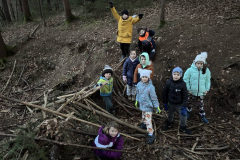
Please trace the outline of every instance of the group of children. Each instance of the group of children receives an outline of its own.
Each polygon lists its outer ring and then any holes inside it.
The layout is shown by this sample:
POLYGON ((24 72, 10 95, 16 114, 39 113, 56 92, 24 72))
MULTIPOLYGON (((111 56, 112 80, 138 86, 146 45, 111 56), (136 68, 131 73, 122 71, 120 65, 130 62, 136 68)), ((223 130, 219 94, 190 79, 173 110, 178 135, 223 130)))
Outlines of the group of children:
MULTIPOLYGON (((209 123, 205 116, 203 99, 210 89, 210 81, 211 75, 210 71, 206 66, 207 52, 201 52, 201 54, 197 55, 190 68, 183 74, 183 70, 179 67, 173 68, 171 77, 165 84, 162 95, 163 106, 165 111, 168 111, 168 115, 167 124, 161 129, 167 130, 173 127, 173 117, 176 110, 179 113, 180 123, 179 131, 187 134, 191 134, 190 130, 186 128, 186 122, 190 115, 192 108, 195 104, 193 102, 197 101, 197 105, 199 109, 199 116, 202 121, 207 124, 209 123)), ((139 39, 139 45, 143 52, 138 58, 135 50, 131 50, 129 57, 124 61, 122 76, 124 82, 127 83, 127 96, 130 101, 135 101, 136 107, 139 107, 142 112, 142 123, 140 128, 148 130, 147 144, 152 144, 156 138, 154 135, 154 130, 152 126, 152 114, 161 112, 159 103, 153 83, 154 73, 153 61, 155 54, 155 41, 151 37, 155 32, 147 29, 139 29, 140 38, 139 39), (147 46, 145 43, 151 44, 147 46)), ((98 136, 96 137, 93 145, 102 148, 110 148, 118 150, 122 150, 123 144, 123 140, 118 131, 118 125, 114 122, 109 122, 105 127, 101 127, 98 132, 98 136)), ((132 30, 125 32, 125 30, 120 28, 121 27, 125 28, 125 21, 131 21, 131 25, 137 23, 144 16, 139 14, 138 18, 129 17, 127 10, 122 11, 122 16, 119 16, 113 6, 112 2, 109 2, 113 15, 118 21, 119 28, 118 33, 118 40, 121 44, 122 54, 122 59, 128 55, 129 46, 127 48, 124 40, 127 36, 131 42, 131 37, 129 37, 128 33, 132 34, 132 30)), ((113 70, 107 65, 105 65, 102 75, 96 85, 101 86, 104 82, 108 81, 108 83, 100 89, 100 93, 104 100, 106 105, 106 110, 111 113, 115 113, 111 98, 113 87, 113 70)), ((109 160, 121 157, 121 152, 116 152, 100 150, 94 150, 95 153, 99 158, 109 160)))

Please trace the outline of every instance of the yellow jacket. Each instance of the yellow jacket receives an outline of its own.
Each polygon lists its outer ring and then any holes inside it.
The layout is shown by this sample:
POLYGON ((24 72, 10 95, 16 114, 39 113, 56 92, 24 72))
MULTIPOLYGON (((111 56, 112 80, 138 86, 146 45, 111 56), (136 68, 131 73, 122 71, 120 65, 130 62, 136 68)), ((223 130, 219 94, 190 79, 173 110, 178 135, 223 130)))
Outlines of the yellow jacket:
POLYGON ((139 22, 141 19, 138 18, 140 17, 134 18, 131 16, 127 17, 129 18, 125 20, 123 20, 122 16, 119 15, 116 10, 114 6, 113 8, 111 8, 112 13, 114 17, 115 17, 118 22, 118 29, 117 33, 118 37, 117 36, 117 41, 121 43, 131 43, 132 37, 132 35, 133 25, 139 22))

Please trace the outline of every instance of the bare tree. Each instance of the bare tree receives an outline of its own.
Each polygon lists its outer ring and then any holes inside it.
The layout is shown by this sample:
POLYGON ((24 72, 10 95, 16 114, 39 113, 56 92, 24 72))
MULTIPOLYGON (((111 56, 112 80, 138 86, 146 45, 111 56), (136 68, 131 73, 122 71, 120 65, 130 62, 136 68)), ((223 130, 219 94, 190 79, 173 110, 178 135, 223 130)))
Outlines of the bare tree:
POLYGON ((42 5, 41 0, 39 0, 39 5, 41 18, 42 18, 44 22, 44 26, 46 27, 46 23, 45 20, 42 9, 42 5))
POLYGON ((49 9, 48 7, 49 11, 52 11, 51 1, 49 0, 47 0, 47 2, 49 9))
POLYGON ((71 11, 70 4, 69 0, 63 0, 64 7, 66 19, 66 22, 70 22, 75 19, 75 18, 71 11))
POLYGON ((165 4, 166 0, 161 0, 161 4, 160 17, 160 27, 163 27, 165 23, 165 4))
POLYGON ((24 17, 25 22, 32 21, 32 17, 30 11, 28 0, 22 0, 23 9, 24 17))
POLYGON ((6 18, 4 12, 3 13, 3 9, 0 5, 0 15, 2 19, 2 21, 6 21, 6 18))
POLYGON ((1 50, 0 55, 0 59, 6 56, 6 46, 4 42, 0 31, 0 52, 1 50))
POLYGON ((11 18, 9 11, 7 0, 1 0, 2 2, 4 14, 7 21, 10 22, 12 21, 11 18))
POLYGON ((55 7, 56 11, 59 11, 59 4, 58 0, 55 0, 55 7))
POLYGON ((20 8, 20 11, 23 12, 22 0, 18 0, 20 8))
POLYGON ((11 0, 8 0, 8 2, 11 14, 12 18, 12 19, 16 19, 15 16, 14 10, 13 7, 11 0))

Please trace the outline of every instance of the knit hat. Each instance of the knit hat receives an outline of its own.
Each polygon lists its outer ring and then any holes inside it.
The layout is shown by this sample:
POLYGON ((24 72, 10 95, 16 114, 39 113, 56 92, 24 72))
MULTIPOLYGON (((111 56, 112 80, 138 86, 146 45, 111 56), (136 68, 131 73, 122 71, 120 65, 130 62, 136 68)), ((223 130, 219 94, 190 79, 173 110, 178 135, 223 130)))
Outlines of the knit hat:
POLYGON ((104 69, 103 70, 102 75, 104 78, 105 73, 111 73, 112 76, 113 72, 112 69, 109 65, 105 65, 104 69))
POLYGON ((124 14, 129 15, 128 10, 126 10, 126 9, 122 11, 122 16, 124 14))
POLYGON ((203 63, 205 64, 206 63, 207 53, 208 52, 201 52, 201 54, 197 55, 194 61, 193 62, 194 64, 199 61, 205 62, 203 63))
POLYGON ((150 70, 143 69, 140 73, 140 78, 144 76, 148 77, 150 80, 150 74, 153 72, 150 70))
POLYGON ((182 77, 183 70, 179 67, 177 67, 173 69, 172 74, 175 72, 178 72, 181 76, 182 77))

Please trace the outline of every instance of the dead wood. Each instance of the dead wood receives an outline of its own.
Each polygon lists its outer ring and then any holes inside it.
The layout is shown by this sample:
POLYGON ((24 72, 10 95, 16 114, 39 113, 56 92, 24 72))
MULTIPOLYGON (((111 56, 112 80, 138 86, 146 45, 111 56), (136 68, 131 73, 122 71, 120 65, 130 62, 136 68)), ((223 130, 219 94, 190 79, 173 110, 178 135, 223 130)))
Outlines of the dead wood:
POLYGON ((105 113, 110 115, 110 113, 103 109, 102 108, 91 101, 87 99, 83 99, 85 100, 89 103, 96 107, 100 110, 104 112, 105 113))
POLYGON ((67 128, 66 130, 76 133, 81 134, 92 136, 97 136, 99 134, 90 133, 78 130, 73 129, 69 129, 67 128))
MULTIPOLYGON (((18 103, 19 103, 36 108, 52 113, 56 115, 57 115, 68 118, 69 116, 68 114, 64 114, 56 111, 53 111, 47 108, 44 108, 40 106, 32 104, 15 99, 9 98, 5 96, 1 95, 0 94, 0 98, 4 99, 18 103)), ((108 115, 102 112, 98 111, 96 111, 97 113, 114 120, 122 124, 122 123, 128 125, 126 126, 130 126, 130 128, 134 128, 139 131, 144 133, 148 133, 148 132, 139 128, 128 124, 110 115, 108 115)), ((89 122, 75 117, 71 117, 71 119, 75 119, 74 120, 82 122, 88 124, 98 127, 101 127, 101 125, 89 122)), ((88 109, 86 110, 91 110, 90 108, 82 104, 77 102, 72 102, 75 104, 77 104, 83 108, 88 109)), ((140 141, 140 139, 135 138, 123 133, 120 134, 126 137, 134 139, 140 141)))
POLYGON ((195 150, 218 150, 218 151, 230 148, 230 147, 231 146, 227 145, 223 147, 209 148, 195 148, 195 150))
MULTIPOLYGON (((128 127, 136 130, 142 133, 148 134, 149 133, 145 130, 139 128, 139 127, 131 125, 131 124, 124 122, 121 120, 120 120, 117 118, 111 115, 106 114, 100 111, 96 110, 96 113, 100 115, 113 120, 119 123, 128 127)), ((90 111, 92 110, 88 107, 78 102, 73 102, 73 104, 75 104, 81 107, 90 111)))
POLYGON ((198 138, 197 136, 196 141, 193 146, 191 150, 194 151, 195 148, 199 140, 199 136, 198 138))
MULTIPOLYGON (((93 149, 101 150, 112 151, 116 152, 131 153, 143 153, 141 152, 135 152, 123 150, 117 150, 105 148, 94 147, 90 146, 76 144, 61 142, 57 141, 44 138, 36 137, 34 137, 35 140, 46 141, 50 143, 59 144, 57 145, 72 146, 84 148, 93 149)), ((9 134, 0 133, 0 136, 13 137, 17 137, 17 135, 9 134)))
POLYGON ((113 98, 125 111, 132 116, 133 116, 133 114, 125 108, 125 107, 122 103, 117 100, 117 98, 113 97, 113 98))
POLYGON ((15 59, 14 64, 12 71, 8 80, 6 84, 1 93, 2 95, 3 93, 7 87, 11 79, 15 69, 16 63, 17 61, 15 59))
POLYGON ((36 28, 35 26, 35 29, 29 34, 28 38, 31 39, 29 38, 33 39, 33 36, 39 27, 39 23, 36 28))

